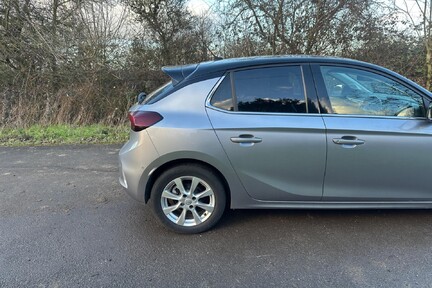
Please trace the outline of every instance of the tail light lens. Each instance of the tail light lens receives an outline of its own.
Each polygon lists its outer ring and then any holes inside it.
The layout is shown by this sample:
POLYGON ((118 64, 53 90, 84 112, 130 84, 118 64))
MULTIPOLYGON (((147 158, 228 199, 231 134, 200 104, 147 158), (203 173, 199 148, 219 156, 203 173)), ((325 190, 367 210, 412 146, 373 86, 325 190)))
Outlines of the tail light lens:
POLYGON ((130 112, 128 116, 131 124, 131 128, 132 130, 137 132, 145 129, 155 124, 163 119, 163 118, 159 113, 150 111, 133 111, 135 112, 130 112))

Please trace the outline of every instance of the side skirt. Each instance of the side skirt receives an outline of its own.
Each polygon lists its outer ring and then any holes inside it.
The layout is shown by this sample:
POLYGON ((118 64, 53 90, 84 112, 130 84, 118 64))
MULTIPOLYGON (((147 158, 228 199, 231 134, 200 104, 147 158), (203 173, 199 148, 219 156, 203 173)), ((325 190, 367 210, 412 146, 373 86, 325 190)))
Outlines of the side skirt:
POLYGON ((275 201, 273 202, 256 200, 252 203, 246 203, 243 205, 236 206, 232 205, 231 209, 432 209, 432 201, 411 201, 401 202, 403 201, 393 202, 341 202, 343 201, 336 202, 310 201, 306 202, 296 201, 285 202, 275 201))

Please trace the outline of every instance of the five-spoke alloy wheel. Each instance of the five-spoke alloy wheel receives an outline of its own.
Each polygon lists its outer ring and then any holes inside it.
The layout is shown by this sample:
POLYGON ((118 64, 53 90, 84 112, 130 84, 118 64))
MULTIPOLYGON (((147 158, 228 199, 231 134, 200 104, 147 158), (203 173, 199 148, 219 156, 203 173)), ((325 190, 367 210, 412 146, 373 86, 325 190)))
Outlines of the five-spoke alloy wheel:
POLYGON ((209 169, 203 166, 194 164, 187 164, 174 167, 164 172, 156 181, 152 189, 151 198, 155 214, 161 221, 167 227, 181 233, 199 233, 209 229, 219 220, 223 213, 225 208, 226 197, 224 189, 218 177, 209 169))

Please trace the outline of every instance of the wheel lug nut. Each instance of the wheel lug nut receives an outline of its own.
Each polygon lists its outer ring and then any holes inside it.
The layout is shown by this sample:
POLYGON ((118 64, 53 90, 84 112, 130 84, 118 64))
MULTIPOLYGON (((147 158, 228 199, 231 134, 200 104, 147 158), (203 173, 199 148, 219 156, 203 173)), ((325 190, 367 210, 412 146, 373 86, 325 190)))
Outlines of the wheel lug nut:
POLYGON ((192 197, 192 200, 196 200, 196 197, 192 197))
POLYGON ((193 207, 193 205, 190 205, 189 208, 192 209, 193 207))

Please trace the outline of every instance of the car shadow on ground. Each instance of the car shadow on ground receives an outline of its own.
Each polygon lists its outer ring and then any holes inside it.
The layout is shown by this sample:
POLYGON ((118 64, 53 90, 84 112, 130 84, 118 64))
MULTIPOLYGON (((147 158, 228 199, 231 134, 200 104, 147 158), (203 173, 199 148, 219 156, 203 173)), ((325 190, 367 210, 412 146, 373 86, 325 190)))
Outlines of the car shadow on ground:
MULTIPOLYGON (((432 236, 432 230, 430 231, 432 220, 432 210, 423 209, 419 210, 407 209, 362 209, 358 210, 336 209, 323 210, 309 209, 242 209, 238 210, 227 210, 217 225, 211 229, 212 233, 225 233, 230 234, 235 232, 260 230, 275 234, 290 231, 302 231, 305 233, 314 233, 318 231, 329 233, 335 232, 344 233, 379 233, 383 231, 388 231, 388 233, 401 233, 410 229, 417 229, 419 233, 422 231, 432 236)), ((147 205, 136 204, 131 207, 135 211, 137 218, 137 225, 145 224, 146 228, 152 230, 156 233, 160 233, 162 230, 164 235, 167 230, 158 223, 156 218, 152 214, 151 207, 147 205)))
POLYGON ((216 228, 222 229, 244 225, 261 223, 264 224, 278 223, 282 224, 288 224, 292 225, 299 224, 303 224, 311 222, 322 225, 333 224, 347 225, 349 223, 367 224, 371 226, 392 225, 414 225, 422 223, 432 223, 432 210, 424 209, 361 209, 357 210, 341 209, 327 209, 323 210, 313 209, 242 209, 240 210, 230 210, 226 211, 216 228))

